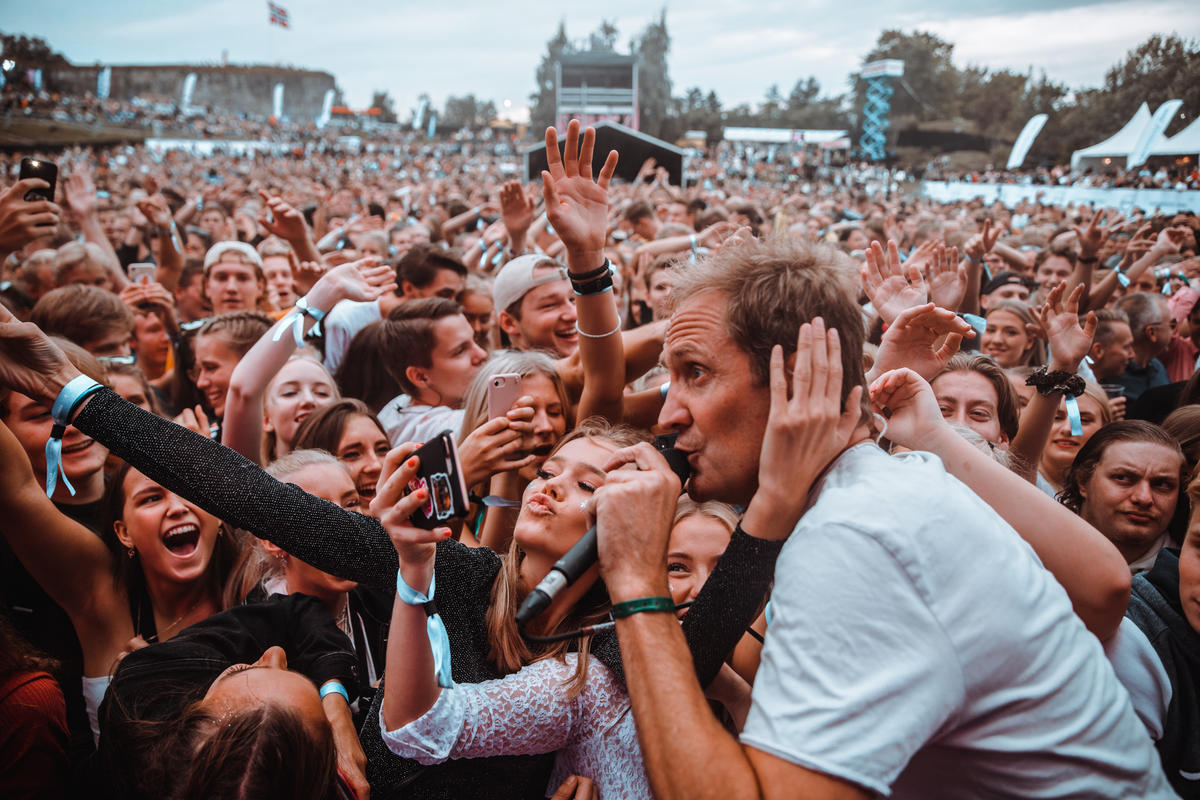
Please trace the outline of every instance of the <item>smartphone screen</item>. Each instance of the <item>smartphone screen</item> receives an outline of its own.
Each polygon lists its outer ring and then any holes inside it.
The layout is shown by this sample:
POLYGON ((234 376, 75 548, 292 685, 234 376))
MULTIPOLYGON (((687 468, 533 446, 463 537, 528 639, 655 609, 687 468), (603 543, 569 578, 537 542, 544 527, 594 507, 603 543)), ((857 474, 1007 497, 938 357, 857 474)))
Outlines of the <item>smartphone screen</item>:
POLYGON ((131 282, 136 283, 147 283, 154 282, 156 277, 157 269, 156 265, 152 263, 134 263, 129 265, 128 270, 128 275, 131 282))

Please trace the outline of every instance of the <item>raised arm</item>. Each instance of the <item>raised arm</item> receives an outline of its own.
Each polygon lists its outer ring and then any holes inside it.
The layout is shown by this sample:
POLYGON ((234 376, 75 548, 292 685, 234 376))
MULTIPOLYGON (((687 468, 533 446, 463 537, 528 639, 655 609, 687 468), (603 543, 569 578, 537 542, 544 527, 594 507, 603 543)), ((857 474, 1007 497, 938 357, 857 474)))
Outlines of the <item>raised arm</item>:
MULTIPOLYGON (((159 484, 233 526, 270 541, 306 563, 333 575, 388 590, 394 585, 396 554, 378 521, 308 494, 292 484, 283 484, 234 451, 123 400, 110 390, 102 389, 86 397, 71 423, 159 484)), ((19 322, 0 305, 0 383, 51 407, 69 381, 81 374, 35 324, 19 322)))
MULTIPOLYGON (((1085 290, 1085 286, 1077 285, 1064 304, 1062 300, 1066 284, 1059 284, 1051 290, 1045 303, 1037 312, 1043 331, 1049 340, 1051 361, 1047 368, 1048 372, 1061 371, 1075 374, 1091 346, 1097 324, 1094 313, 1088 312, 1084 326, 1080 325, 1078 315, 1080 302, 1085 290)), ((1050 437, 1056 412, 1062 395, 1045 396, 1036 391, 1021 416, 1018 433, 1011 444, 1010 450, 1017 458, 1017 473, 1031 483, 1035 482, 1042 453, 1050 437)))
POLYGON ((81 231, 87 241, 96 245, 106 254, 105 265, 113 280, 115 289, 119 290, 129 283, 128 279, 122 269, 116 253, 101 227, 97 209, 97 194, 89 173, 85 170, 76 170, 63 185, 67 204, 73 213, 81 231))
POLYGON ((184 266, 183 247, 166 201, 159 193, 138 201, 136 207, 150 222, 155 228, 155 234, 159 243, 159 254, 155 280, 169 291, 173 292, 177 285, 184 266))
POLYGON ((890 412, 887 437, 897 444, 933 452, 941 458, 948 472, 963 482, 1008 522, 1033 550, 1066 591, 1078 616, 1095 635, 1104 641, 1116 631, 1129 599, 1130 575, 1124 559, 1114 545, 1087 522, 990 458, 955 432, 942 417, 931 387, 911 370, 893 371, 873 382, 870 395, 876 409, 890 412))
POLYGON ((259 194, 267 207, 257 221, 268 232, 283 239, 289 243, 300 262, 309 262, 322 263, 322 258, 313 241, 310 230, 302 213, 276 196, 272 196, 260 189, 259 194))
MULTIPOLYGON (((261 463, 261 446, 263 427, 263 401, 267 386, 298 346, 292 327, 298 324, 305 332, 315 324, 313 318, 297 307, 269 329, 238 363, 232 374, 226 400, 223 430, 223 443, 256 463, 261 463)), ((369 301, 395 289, 395 274, 391 267, 379 264, 378 259, 372 257, 339 266, 325 274, 305 297, 306 307, 326 313, 342 300, 369 301)))
POLYGON ((127 642, 133 635, 125 592, 112 580, 112 557, 102 540, 94 533, 57 510, 34 475, 24 450, 6 425, 0 424, 0 471, 5 477, 0 483, 0 513, 5 521, 1 529, 14 553, 46 593, 67 612, 76 630, 88 662, 89 674, 102 673, 119 653, 111 651, 111 642, 127 642))
POLYGON ((0 195, 0 263, 7 259, 8 255, 20 249, 32 240, 53 234, 61 221, 61 209, 55 204, 46 200, 25 201, 26 194, 36 188, 49 188, 49 184, 42 179, 30 178, 15 183, 0 195))
POLYGON ((592 180, 592 161, 595 139, 595 129, 587 128, 580 144, 578 120, 568 125, 564 159, 559 158, 557 132, 551 127, 546 132, 547 170, 542 172, 547 213, 550 222, 566 248, 568 269, 576 295, 577 327, 579 334, 579 350, 584 376, 577 416, 582 419, 595 414, 614 422, 621 422, 625 362, 620 320, 611 289, 612 282, 604 252, 608 215, 608 188, 617 163, 617 152, 610 151, 596 181, 592 180))

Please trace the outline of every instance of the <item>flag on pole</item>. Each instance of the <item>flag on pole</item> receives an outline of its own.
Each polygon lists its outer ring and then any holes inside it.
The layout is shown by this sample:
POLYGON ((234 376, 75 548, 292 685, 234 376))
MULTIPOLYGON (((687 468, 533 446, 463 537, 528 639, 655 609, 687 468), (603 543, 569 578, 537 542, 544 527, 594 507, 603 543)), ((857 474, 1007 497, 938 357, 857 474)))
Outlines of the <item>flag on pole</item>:
POLYGON ((286 9, 272 2, 268 2, 269 20, 269 24, 275 24, 285 29, 289 29, 289 17, 286 9))

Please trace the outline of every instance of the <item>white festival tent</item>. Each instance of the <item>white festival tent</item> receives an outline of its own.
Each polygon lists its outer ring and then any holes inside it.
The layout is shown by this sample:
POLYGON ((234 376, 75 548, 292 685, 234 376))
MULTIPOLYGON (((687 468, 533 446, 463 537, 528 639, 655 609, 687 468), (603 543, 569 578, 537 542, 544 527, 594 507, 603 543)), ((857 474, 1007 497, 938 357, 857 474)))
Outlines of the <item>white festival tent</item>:
POLYGON ((1170 138, 1162 138, 1153 145, 1150 152, 1151 156, 1180 156, 1185 155, 1200 156, 1200 117, 1196 117, 1193 122, 1170 138))
MULTIPOLYGON (((1074 152, 1071 158, 1071 169, 1101 168, 1105 166, 1104 159, 1125 159, 1134 148, 1142 132, 1152 121, 1152 116, 1147 104, 1143 102, 1129 122, 1110 138, 1094 145, 1074 152)), ((1150 151, 1153 152, 1162 143, 1157 140, 1150 151)))

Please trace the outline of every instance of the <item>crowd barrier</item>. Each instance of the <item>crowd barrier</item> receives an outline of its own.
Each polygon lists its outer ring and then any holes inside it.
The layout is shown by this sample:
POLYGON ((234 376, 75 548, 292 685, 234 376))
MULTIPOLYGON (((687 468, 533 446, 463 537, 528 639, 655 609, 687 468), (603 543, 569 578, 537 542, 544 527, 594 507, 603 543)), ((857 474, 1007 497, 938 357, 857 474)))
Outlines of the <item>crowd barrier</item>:
POLYGON ((923 181, 920 193, 925 197, 943 203, 981 198, 988 203, 998 201, 1011 208, 1022 200, 1035 200, 1040 193, 1042 203, 1058 206, 1085 204, 1103 208, 1115 208, 1126 215, 1136 208, 1148 213, 1174 213, 1182 211, 1200 212, 1200 191, 1180 191, 1164 189, 1137 189, 983 183, 923 181))
POLYGON ((275 142, 259 140, 181 139, 147 138, 144 145, 153 152, 160 154, 168 150, 184 150, 193 155, 207 157, 218 151, 232 155, 244 155, 248 153, 261 152, 279 153, 288 150, 288 145, 275 142))

